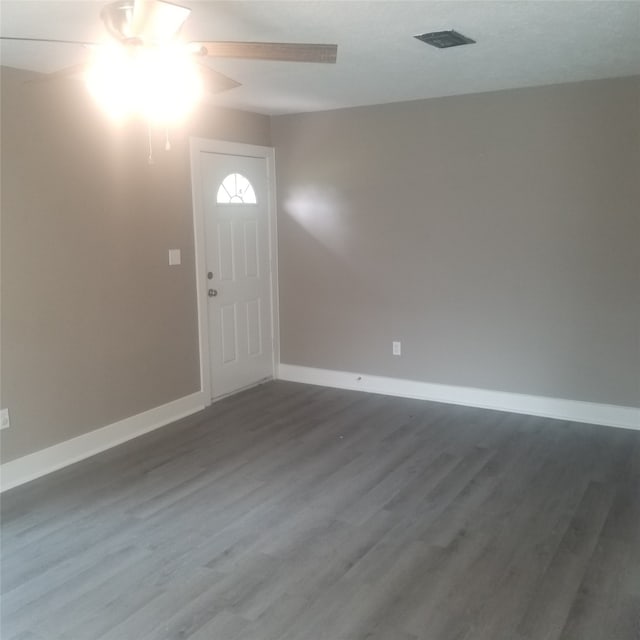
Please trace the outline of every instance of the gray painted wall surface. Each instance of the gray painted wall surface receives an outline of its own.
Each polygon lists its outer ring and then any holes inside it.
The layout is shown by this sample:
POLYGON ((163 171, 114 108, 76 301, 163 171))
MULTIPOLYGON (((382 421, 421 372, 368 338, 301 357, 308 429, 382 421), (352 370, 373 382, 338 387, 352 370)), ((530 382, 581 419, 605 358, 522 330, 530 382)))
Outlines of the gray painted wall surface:
POLYGON ((1 329, 2 405, 10 408, 12 428, 1 433, 2 461, 10 460, 182 397, 199 389, 198 345, 188 141, 190 135, 270 145, 268 117, 203 107, 188 128, 171 130, 172 152, 164 152, 164 131, 153 133, 156 165, 148 166, 146 126, 138 122, 122 128, 112 126, 98 110, 81 83, 72 80, 40 84, 24 84, 25 73, 2 68, 2 201, 2 324, 1 329), (182 249, 182 266, 168 267, 168 248, 182 249))
MULTIPOLYGON (((579 84, 276 118, 270 121, 278 162, 281 354, 282 362, 444 383, 639 406, 640 247, 640 82, 636 79, 579 84), (391 340, 403 340, 403 357, 391 357, 391 340)), ((1 396, 11 411, 12 428, 0 433, 1 461, 8 461, 191 393, 198 389, 198 355, 188 145, 188 135, 270 145, 268 117, 208 108, 197 114, 188 129, 172 130, 173 151, 163 152, 162 132, 155 133, 156 165, 147 166, 147 133, 139 123, 114 130, 76 82, 25 86, 23 73, 2 68, 2 252, 1 396), (168 268, 167 249, 182 248, 182 267, 168 268)))
POLYGON ((640 79, 633 78, 466 96, 273 118, 271 131, 277 157, 281 350, 282 363, 374 374, 439 383, 632 406, 640 406, 640 79), (402 340, 403 356, 391 356, 391 340, 402 340))

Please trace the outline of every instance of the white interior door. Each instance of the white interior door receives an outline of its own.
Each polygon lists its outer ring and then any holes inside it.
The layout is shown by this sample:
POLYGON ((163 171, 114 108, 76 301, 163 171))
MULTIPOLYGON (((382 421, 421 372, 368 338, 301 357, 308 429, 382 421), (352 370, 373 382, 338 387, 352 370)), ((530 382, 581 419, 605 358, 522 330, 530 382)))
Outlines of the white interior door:
POLYGON ((212 398, 217 398, 273 377, 272 309, 269 234, 269 189, 266 159, 209 152, 200 152, 200 173, 202 180, 202 201, 204 218, 209 357, 212 398))

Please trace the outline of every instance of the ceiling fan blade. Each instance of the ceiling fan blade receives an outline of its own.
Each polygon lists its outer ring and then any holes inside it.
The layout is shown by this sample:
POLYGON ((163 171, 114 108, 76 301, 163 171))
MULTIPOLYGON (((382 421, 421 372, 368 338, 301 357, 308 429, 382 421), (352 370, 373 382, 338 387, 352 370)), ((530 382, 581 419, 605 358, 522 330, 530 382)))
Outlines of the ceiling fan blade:
POLYGON ((206 93, 218 93, 232 89, 241 85, 242 84, 233 79, 202 64, 200 66, 201 75, 203 82, 203 88, 206 93))
POLYGON ((52 43, 67 44, 72 44, 84 46, 91 46, 96 45, 99 43, 87 41, 66 40, 43 38, 18 37, 4 36, 0 36, 0 40, 16 41, 31 42, 52 43))
POLYGON ((132 37, 140 39, 147 43, 165 43, 171 41, 178 33, 191 12, 191 9, 161 0, 133 0, 133 10, 130 28, 132 37))
POLYGON ((86 64, 78 64, 76 65, 70 66, 51 73, 42 73, 38 74, 39 77, 26 81, 29 83, 42 83, 49 82, 63 78, 70 77, 83 73, 86 69, 86 64))
POLYGON ((243 42, 226 42, 193 42, 189 44, 190 49, 199 54, 213 57, 238 58, 298 62, 335 63, 337 55, 337 45, 329 44, 287 43, 243 42))

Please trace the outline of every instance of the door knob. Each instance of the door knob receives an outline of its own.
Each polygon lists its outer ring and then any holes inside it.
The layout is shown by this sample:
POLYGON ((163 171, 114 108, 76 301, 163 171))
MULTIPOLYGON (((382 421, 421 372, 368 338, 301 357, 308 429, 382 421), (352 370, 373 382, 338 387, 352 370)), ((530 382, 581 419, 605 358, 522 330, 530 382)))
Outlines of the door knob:
POLYGON ((218 295, 218 291, 215 289, 209 289, 208 292, 208 296, 211 297, 215 297, 218 295))
POLYGON ((213 279, 213 272, 209 271, 207 274, 207 278, 210 280, 213 279))

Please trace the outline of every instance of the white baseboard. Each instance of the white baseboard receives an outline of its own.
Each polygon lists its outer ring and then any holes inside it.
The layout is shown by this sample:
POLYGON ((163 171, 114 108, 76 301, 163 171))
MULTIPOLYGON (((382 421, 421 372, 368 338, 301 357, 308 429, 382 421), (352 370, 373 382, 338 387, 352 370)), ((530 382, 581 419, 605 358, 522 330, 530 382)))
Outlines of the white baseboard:
POLYGON ((481 389, 428 383, 402 379, 314 368, 280 363, 278 377, 283 380, 346 389, 476 407, 585 423, 640 430, 640 408, 604 404, 481 389))
POLYGON ((206 403, 205 394, 200 391, 141 413, 25 456, 0 465, 0 491, 5 491, 12 488, 94 455, 203 409, 206 403))
MULTIPOLYGON (((640 430, 640 408, 595 403, 430 383, 348 372, 328 370, 280 363, 277 377, 283 380, 346 389, 490 409, 584 423, 640 430)), ((5 491, 94 455, 201 410, 206 406, 205 392, 198 392, 25 456, 0 465, 0 491, 5 491)))

